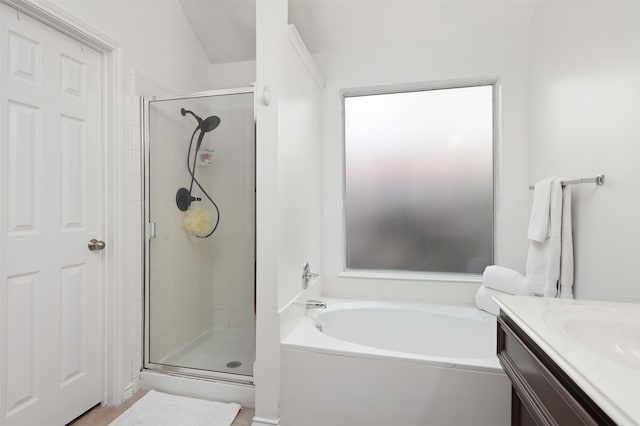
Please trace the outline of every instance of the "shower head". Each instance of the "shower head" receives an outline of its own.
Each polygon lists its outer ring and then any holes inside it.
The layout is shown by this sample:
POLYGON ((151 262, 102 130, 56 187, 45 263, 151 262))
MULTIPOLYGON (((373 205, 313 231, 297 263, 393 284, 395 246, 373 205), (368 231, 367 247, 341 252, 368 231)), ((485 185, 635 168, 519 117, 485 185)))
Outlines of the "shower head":
POLYGON ((186 114, 190 114, 198 121, 198 126, 196 130, 199 129, 205 133, 209 132, 217 128, 221 121, 218 116, 210 116, 203 120, 196 114, 189 110, 185 110, 184 108, 181 108, 181 115, 186 117, 186 114))
POLYGON ((217 116, 209 116, 200 123, 200 127, 201 131, 205 133, 213 130, 218 127, 221 121, 219 117, 217 116))

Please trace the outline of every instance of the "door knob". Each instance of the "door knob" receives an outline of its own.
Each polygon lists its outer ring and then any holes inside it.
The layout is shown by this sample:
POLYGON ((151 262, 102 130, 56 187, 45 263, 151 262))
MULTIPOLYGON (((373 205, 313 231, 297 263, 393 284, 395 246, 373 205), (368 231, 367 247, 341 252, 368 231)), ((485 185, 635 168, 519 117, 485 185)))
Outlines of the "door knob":
POLYGON ((106 245, 104 241, 97 240, 95 239, 91 239, 88 244, 88 247, 90 251, 100 251, 104 249, 106 245))

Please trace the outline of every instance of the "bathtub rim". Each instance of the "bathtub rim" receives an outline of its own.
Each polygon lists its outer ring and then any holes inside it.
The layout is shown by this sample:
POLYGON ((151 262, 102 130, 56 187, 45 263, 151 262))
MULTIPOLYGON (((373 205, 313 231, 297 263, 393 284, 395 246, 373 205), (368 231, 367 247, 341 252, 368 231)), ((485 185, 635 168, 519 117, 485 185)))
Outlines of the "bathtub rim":
POLYGON ((484 358, 463 358, 416 354, 387 350, 355 343, 333 337, 323 333, 315 328, 316 318, 326 312, 351 309, 382 308, 395 308, 417 310, 423 310, 427 308, 441 310, 443 306, 456 309, 463 309, 485 321, 489 321, 494 317, 479 310, 474 305, 458 303, 419 303, 356 299, 347 299, 328 297, 321 297, 327 304, 327 310, 323 312, 311 311, 306 313, 288 335, 283 338, 280 344, 282 349, 296 350, 342 356, 380 360, 388 360, 446 368, 505 375, 495 353, 492 357, 484 358))

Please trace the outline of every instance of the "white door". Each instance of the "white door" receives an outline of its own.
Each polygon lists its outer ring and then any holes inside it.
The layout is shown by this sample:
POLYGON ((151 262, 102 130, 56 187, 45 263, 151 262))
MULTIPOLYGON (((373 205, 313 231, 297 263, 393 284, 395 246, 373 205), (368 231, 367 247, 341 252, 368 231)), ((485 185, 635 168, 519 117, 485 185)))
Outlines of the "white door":
POLYGON ((101 357, 104 349, 101 329, 102 251, 88 251, 88 241, 93 238, 100 240, 102 233, 102 188, 103 162, 101 158, 101 56, 97 52, 5 5, 0 6, 0 425, 63 425, 101 401, 101 357))

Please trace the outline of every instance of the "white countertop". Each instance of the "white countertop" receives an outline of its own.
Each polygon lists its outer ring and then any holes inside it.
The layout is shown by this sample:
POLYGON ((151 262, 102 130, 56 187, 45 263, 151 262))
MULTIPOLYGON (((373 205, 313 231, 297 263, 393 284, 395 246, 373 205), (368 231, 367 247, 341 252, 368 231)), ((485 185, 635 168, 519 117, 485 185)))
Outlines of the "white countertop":
POLYGON ((496 296, 495 300, 503 311, 543 350, 607 414, 619 425, 640 425, 640 304, 633 304, 520 296, 496 296))

